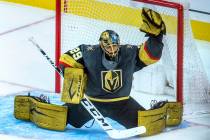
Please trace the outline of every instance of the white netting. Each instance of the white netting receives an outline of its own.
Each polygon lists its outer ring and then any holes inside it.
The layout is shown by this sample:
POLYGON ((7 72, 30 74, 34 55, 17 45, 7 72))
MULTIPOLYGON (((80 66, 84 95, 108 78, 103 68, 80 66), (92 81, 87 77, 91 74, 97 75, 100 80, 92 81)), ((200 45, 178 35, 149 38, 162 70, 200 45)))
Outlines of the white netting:
POLYGON ((184 77, 184 86, 183 84, 184 89, 183 94, 184 92, 184 100, 186 104, 185 107, 185 111, 190 113, 192 112, 196 112, 193 110, 200 111, 208 111, 209 113, 210 101, 210 84, 207 78, 207 74, 204 69, 203 63, 201 59, 200 55, 196 47, 196 44, 193 35, 191 27, 189 12, 189 7, 186 7, 184 14, 185 23, 184 26, 184 77))
MULTIPOLYGON (((134 44, 139 45, 145 41, 144 33, 139 32, 140 18, 140 14, 142 6, 152 8, 161 14, 166 24, 167 30, 167 36, 164 37, 164 48, 162 57, 160 62, 143 69, 135 74, 134 85, 134 89, 141 92, 150 94, 159 95, 167 94, 173 96, 176 100, 176 92, 177 52, 177 10, 171 8, 147 4, 138 2, 134 2, 127 0, 63 0, 62 10, 63 8, 66 12, 62 12, 62 41, 62 53, 81 44, 97 44, 100 35, 103 30, 110 29, 115 31, 120 35, 121 44, 134 44)), ((210 104, 210 94, 209 83, 198 52, 195 45, 193 38, 190 24, 189 11, 188 12, 189 5, 186 1, 178 0, 177 2, 181 3, 185 6, 184 15, 184 81, 183 83, 184 103, 192 107, 184 110, 191 112, 194 112, 196 108, 191 105, 201 104, 205 106, 204 108, 208 110, 207 104, 210 104)))

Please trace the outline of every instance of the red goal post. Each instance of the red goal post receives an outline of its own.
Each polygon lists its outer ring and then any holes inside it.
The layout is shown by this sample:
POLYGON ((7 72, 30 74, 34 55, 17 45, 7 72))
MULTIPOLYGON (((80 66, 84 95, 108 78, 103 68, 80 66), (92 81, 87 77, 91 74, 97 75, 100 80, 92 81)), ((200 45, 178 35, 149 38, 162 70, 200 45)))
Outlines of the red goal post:
MULTIPOLYGON (((56 35, 55 38, 55 65, 58 66, 59 64, 59 59, 61 55, 61 1, 63 0, 56 0, 56 13, 55 28, 56 35)), ((56 70, 55 72, 55 91, 56 93, 60 93, 61 89, 61 78, 58 72, 56 70)))

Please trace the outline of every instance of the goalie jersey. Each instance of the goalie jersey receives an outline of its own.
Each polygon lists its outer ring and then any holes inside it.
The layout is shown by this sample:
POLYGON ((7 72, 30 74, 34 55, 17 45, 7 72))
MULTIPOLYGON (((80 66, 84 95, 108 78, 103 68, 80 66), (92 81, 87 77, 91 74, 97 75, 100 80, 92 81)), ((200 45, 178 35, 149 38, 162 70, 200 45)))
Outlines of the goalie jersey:
POLYGON ((162 38, 162 34, 157 37, 150 37, 146 42, 139 46, 131 45, 120 45, 119 56, 118 64, 115 69, 111 70, 105 68, 102 62, 102 56, 104 52, 99 45, 81 45, 76 48, 72 50, 68 51, 62 55, 59 61, 61 69, 64 69, 65 67, 82 68, 84 69, 88 79, 87 84, 86 91, 85 93, 90 100, 102 102, 110 102, 128 99, 131 91, 133 77, 133 73, 139 70, 148 65, 152 64, 156 62, 160 59, 162 52, 163 47, 162 38))

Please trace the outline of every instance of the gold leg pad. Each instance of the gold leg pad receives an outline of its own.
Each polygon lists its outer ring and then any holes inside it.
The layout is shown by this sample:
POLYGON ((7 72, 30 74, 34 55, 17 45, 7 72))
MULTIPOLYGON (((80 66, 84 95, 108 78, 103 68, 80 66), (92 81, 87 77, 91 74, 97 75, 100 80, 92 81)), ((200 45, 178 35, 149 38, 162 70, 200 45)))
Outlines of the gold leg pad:
POLYGON ((168 102, 167 104, 166 102, 167 108, 167 112, 166 125, 168 126, 172 126, 179 125, 181 123, 183 114, 183 105, 181 103, 177 102, 168 102))
POLYGON ((148 136, 160 133, 161 132, 162 132, 166 125, 166 106, 163 106, 163 107, 156 109, 143 111, 139 111, 138 114, 138 126, 145 126, 146 128, 146 133, 145 133, 140 136, 148 136))
POLYGON ((62 131, 64 130, 66 126, 67 116, 67 108, 68 107, 51 104, 41 102, 30 96, 23 96, 19 95, 15 97, 14 108, 14 114, 15 118, 23 120, 28 120, 34 122, 37 126, 48 129, 54 130, 58 130, 62 131))

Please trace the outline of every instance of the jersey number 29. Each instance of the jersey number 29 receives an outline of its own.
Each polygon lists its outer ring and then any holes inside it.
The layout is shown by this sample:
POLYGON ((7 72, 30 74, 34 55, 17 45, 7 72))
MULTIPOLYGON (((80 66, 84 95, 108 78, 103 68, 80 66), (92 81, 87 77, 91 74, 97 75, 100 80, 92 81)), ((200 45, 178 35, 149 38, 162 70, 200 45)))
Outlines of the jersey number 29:
POLYGON ((70 51, 70 53, 75 60, 79 60, 78 59, 82 58, 82 53, 79 47, 76 48, 70 51))

